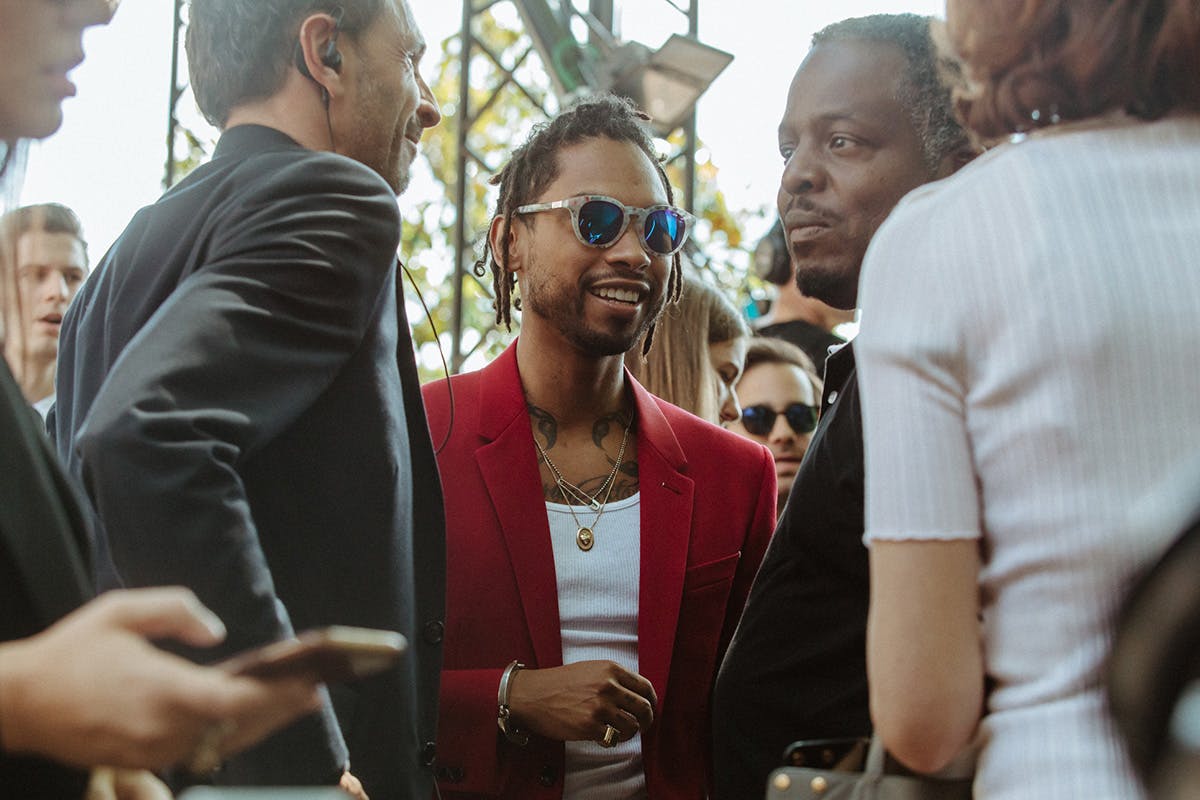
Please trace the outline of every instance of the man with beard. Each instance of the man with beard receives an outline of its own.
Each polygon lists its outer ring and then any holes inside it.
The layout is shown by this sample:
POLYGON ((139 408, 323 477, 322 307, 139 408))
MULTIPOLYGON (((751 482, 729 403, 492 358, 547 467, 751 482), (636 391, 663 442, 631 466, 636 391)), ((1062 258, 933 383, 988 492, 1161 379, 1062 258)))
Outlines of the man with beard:
POLYGON ((104 528, 119 578, 131 586, 178 584, 190 587, 228 626, 217 657, 288 637, 298 630, 337 623, 403 632, 411 646, 402 664, 375 678, 331 689, 322 710, 225 765, 211 778, 219 784, 344 784, 383 797, 429 797, 431 790, 444 590, 444 533, 441 498, 395 266, 400 227, 395 193, 403 189, 423 131, 441 118, 417 66, 425 46, 406 0, 193 0, 187 39, 192 88, 205 115, 224 131, 213 158, 136 217, 106 255, 63 322, 55 429, 60 452, 81 479, 104 528))
MULTIPOLYGON (((781 764, 784 750, 792 741, 863 737, 871 734, 865 660, 865 635, 868 601, 868 553, 864 546, 863 441, 852 344, 831 354, 827 362, 819 422, 717 680, 712 718, 717 797, 726 800, 762 797, 770 771, 781 764)), ((953 67, 939 61, 927 18, 906 14, 847 19, 815 34, 811 50, 794 77, 779 132, 780 153, 786 163, 777 200, 801 292, 840 309, 854 308, 861 262, 873 234, 902 196, 919 185, 947 176, 973 156, 964 132, 954 120, 946 79, 953 67)))
POLYGON ((604 97, 586 101, 536 131, 494 181, 501 187, 488 246, 499 321, 508 322, 518 279, 522 314, 520 338, 483 370, 424 387, 432 434, 448 440, 438 459, 447 483, 448 612, 440 711, 439 774, 443 797, 561 798, 705 798, 709 760, 705 722, 714 672, 732 631, 773 526, 775 495, 770 453, 648 394, 623 368, 623 354, 641 340, 649 348, 656 318, 681 287, 679 252, 690 230, 691 216, 671 206, 672 194, 641 116, 626 101, 604 97))

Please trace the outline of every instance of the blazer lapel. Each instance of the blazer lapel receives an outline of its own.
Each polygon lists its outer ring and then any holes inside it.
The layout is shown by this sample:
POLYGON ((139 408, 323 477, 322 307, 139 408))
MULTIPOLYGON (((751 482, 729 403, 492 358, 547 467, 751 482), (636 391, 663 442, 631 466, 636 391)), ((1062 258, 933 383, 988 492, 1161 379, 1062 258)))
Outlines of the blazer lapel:
POLYGON ((638 463, 641 497, 641 554, 639 620, 639 671, 651 682, 660 698, 665 696, 682 596, 693 512, 694 482, 686 476, 687 462, 673 432, 653 397, 627 373, 627 379, 633 388, 638 418, 638 463))
POLYGON ((479 434, 491 441, 477 450, 475 456, 497 516, 509 555, 539 667, 559 666, 563 662, 554 558, 535 450, 519 376, 514 342, 502 355, 481 372, 479 434))

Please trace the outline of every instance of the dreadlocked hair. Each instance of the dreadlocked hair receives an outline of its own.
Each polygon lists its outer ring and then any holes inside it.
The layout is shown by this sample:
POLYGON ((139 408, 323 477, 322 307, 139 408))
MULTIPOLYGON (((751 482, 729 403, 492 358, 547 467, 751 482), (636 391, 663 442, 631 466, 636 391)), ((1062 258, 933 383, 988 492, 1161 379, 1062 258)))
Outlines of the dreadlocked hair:
MULTIPOLYGON (((520 301, 513 298, 516 276, 505 268, 509 258, 509 237, 517 208, 531 202, 559 176, 558 153, 565 148, 589 139, 600 138, 632 143, 648 156, 663 184, 669 204, 674 204, 674 194, 645 122, 651 119, 627 99, 608 94, 585 97, 552 120, 535 126, 528 139, 514 151, 509 162, 489 181, 500 189, 492 220, 503 219, 502 236, 503 252, 495 253, 488 239, 475 270, 478 277, 484 277, 488 268, 492 274, 496 323, 511 331, 511 311, 514 305, 520 311, 520 301)), ((681 256, 677 252, 672 258, 667 289, 667 300, 673 303, 680 297, 682 286, 681 256)), ((650 352, 655 328, 651 324, 643 342, 643 353, 650 352)))

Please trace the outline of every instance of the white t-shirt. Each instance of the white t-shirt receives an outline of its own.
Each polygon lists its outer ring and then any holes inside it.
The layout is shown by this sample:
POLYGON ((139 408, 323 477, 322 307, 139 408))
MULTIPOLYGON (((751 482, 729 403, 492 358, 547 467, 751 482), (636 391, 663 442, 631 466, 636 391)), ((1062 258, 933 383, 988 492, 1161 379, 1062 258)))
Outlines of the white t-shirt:
MULTIPOLYGON (((626 499, 608 503, 597 523, 596 514, 585 507, 546 503, 554 556, 564 665, 589 660, 610 660, 636 673, 638 669, 638 617, 640 586, 640 493, 626 499), (590 551, 581 551, 576 542, 579 525, 594 529, 594 545, 590 551)), ((641 735, 608 749, 592 741, 567 742, 563 800, 633 800, 646 797, 641 735)))
POLYGON ((1141 796, 1104 707, 1103 681, 1113 619, 1131 581, 1179 532, 1131 525, 1130 507, 1187 466, 1200 450, 1200 115, 1144 123, 1121 118, 1058 127, 996 149, 947 180, 910 193, 878 232, 865 259, 860 288, 862 325, 856 346, 864 420, 868 539, 982 539, 981 588, 985 667, 995 684, 981 728, 983 748, 976 781, 976 798, 1127 800, 1141 796))
POLYGON ((34 409, 39 413, 44 421, 50 410, 56 402, 56 396, 53 392, 52 394, 32 404, 34 409))

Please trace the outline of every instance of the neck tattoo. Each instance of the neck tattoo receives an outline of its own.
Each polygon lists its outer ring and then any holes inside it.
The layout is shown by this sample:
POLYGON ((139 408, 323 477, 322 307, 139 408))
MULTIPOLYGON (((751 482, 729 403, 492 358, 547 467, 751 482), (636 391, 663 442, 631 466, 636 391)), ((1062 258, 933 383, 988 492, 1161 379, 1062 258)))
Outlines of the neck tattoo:
POLYGON ((573 484, 567 482, 546 451, 535 438, 534 442, 541 456, 555 479, 557 487, 577 527, 576 543, 580 550, 586 552, 593 548, 595 541, 594 531, 604 512, 622 462, 628 439, 631 426, 626 426, 614 465, 606 479, 594 496, 589 495, 573 484), (597 514, 590 525, 583 525, 574 511, 571 499, 573 499, 586 505, 597 514), (598 501, 601 493, 604 499, 598 501))

